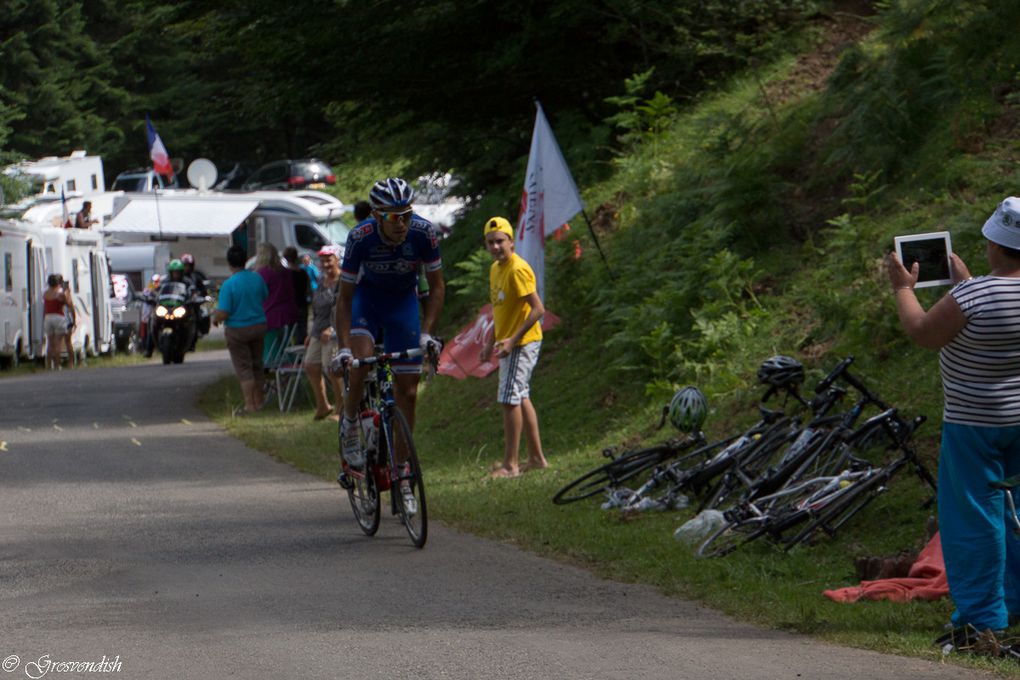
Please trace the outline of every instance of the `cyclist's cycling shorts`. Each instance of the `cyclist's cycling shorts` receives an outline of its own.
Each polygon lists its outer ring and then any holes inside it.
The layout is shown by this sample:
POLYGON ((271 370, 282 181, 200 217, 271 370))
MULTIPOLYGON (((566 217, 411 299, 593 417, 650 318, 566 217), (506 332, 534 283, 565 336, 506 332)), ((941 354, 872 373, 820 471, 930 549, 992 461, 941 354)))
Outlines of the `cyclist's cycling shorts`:
MULTIPOLYGON (((356 287, 352 302, 351 334, 370 337, 375 344, 381 333, 386 353, 419 348, 420 332, 419 302, 415 287, 403 292, 389 291, 361 283, 356 287)), ((394 374, 420 374, 421 356, 409 359, 394 360, 391 365, 394 374)))

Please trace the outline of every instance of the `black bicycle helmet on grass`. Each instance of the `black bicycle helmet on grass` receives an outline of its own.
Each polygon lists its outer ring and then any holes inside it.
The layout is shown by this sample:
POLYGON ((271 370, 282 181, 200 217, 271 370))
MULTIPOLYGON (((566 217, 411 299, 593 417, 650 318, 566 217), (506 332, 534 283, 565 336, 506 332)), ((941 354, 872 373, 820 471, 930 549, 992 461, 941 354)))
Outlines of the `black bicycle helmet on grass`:
POLYGON ((697 387, 687 386, 676 392, 669 406, 669 415, 670 421, 679 431, 687 433, 696 432, 700 430, 707 416, 708 405, 706 397, 697 387))
POLYGON ((791 357, 783 355, 776 355, 764 361, 758 371, 757 376, 760 383, 780 387, 803 383, 805 379, 804 367, 800 362, 791 357))

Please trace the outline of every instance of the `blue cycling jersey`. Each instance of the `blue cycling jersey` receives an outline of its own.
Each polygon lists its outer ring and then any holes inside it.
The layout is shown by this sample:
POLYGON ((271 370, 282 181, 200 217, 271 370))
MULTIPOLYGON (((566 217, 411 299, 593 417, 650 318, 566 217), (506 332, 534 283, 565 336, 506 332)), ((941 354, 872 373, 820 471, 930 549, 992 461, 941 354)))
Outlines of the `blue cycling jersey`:
POLYGON ((371 218, 358 225, 348 234, 341 269, 341 280, 350 283, 365 284, 388 291, 405 292, 414 289, 418 282, 419 265, 423 265, 426 272, 438 271, 442 269, 437 233, 431 222, 414 214, 407 235, 403 243, 397 246, 392 246, 384 242, 375 218, 371 218))

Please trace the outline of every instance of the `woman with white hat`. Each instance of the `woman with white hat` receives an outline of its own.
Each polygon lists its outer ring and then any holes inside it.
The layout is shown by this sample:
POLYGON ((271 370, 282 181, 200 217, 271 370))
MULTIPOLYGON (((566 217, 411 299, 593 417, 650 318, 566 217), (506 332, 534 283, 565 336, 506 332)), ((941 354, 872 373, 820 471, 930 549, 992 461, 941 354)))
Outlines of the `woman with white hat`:
POLYGON ((953 288, 926 312, 913 293, 920 269, 916 261, 908 271, 894 253, 888 258, 887 267, 901 325, 912 340, 923 347, 939 350, 944 397, 944 419, 939 467, 938 509, 942 547, 950 590, 956 609, 951 618, 954 626, 970 624, 981 630, 1004 630, 1011 614, 1020 615, 1020 541, 1006 530, 1004 493, 989 487, 990 482, 1020 474, 1020 198, 1010 197, 1001 202, 981 231, 987 240, 986 254, 991 270, 988 275, 972 277, 963 261, 953 253, 951 260, 953 288))

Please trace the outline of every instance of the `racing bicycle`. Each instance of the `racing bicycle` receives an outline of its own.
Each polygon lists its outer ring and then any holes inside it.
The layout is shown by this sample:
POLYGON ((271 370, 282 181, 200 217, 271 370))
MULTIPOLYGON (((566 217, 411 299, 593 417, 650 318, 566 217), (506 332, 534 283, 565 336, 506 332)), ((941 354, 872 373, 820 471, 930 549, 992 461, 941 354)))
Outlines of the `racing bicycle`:
MULTIPOLYGON (((395 402, 391 361, 426 355, 424 350, 416 348, 399 352, 380 352, 368 357, 350 360, 344 369, 344 382, 348 385, 349 369, 364 366, 372 368, 365 379, 363 396, 359 411, 359 437, 367 458, 363 470, 351 468, 341 455, 341 469, 336 481, 347 491, 357 524, 366 535, 373 536, 378 530, 381 518, 381 492, 389 491, 391 513, 400 519, 415 547, 422 548, 426 544, 428 527, 426 496, 421 467, 408 421, 395 402), (410 490, 408 494, 402 491, 402 487, 410 490)), ((432 352, 425 358, 432 372, 435 368, 438 358, 432 352)))

